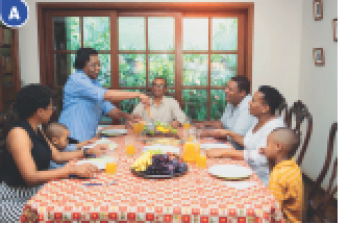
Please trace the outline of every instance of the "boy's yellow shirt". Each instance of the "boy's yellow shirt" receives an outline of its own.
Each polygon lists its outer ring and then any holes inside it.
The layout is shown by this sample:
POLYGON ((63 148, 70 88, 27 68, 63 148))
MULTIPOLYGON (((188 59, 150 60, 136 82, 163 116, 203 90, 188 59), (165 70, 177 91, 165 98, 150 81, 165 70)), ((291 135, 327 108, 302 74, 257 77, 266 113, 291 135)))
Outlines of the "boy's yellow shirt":
POLYGON ((269 184, 269 189, 279 203, 282 210, 288 222, 302 222, 303 200, 303 186, 302 175, 299 166, 295 163, 294 158, 290 160, 282 161, 274 167, 271 173, 269 184))

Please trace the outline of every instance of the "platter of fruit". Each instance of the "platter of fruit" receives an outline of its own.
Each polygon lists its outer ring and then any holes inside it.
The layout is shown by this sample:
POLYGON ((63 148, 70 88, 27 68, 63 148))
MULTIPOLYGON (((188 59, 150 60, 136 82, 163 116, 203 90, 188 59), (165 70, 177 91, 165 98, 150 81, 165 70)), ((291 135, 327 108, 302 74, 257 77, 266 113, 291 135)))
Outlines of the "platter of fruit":
POLYGON ((152 136, 169 136, 169 137, 173 136, 177 136, 177 129, 172 128, 171 126, 165 123, 162 123, 158 121, 157 121, 153 124, 146 124, 144 127, 144 131, 145 131, 147 135, 152 136))
POLYGON ((137 176, 142 177, 148 179, 166 179, 178 177, 184 175, 188 170, 188 166, 181 159, 177 154, 170 153, 166 153, 156 150, 152 150, 154 151, 149 151, 145 152, 138 158, 135 161, 131 167, 131 172, 137 176))

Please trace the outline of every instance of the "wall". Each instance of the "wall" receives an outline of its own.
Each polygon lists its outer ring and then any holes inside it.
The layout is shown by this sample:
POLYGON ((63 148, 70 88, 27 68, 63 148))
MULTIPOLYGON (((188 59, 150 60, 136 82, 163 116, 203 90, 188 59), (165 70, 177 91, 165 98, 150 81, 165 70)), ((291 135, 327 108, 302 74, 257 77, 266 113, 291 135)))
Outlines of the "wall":
MULTIPOLYGON (((303 171, 312 179, 316 179, 323 165, 326 156, 328 136, 330 127, 333 122, 337 121, 337 65, 338 61, 337 54, 338 43, 333 41, 333 35, 332 20, 337 17, 337 0, 328 0, 324 1, 323 21, 314 21, 312 0, 303 0, 301 54, 301 72, 299 80, 298 97, 305 102, 313 116, 313 122, 314 126, 311 139, 302 167, 303 171), (314 65, 313 52, 312 48, 324 48, 325 54, 325 67, 318 67, 314 65)), ((337 157, 337 148, 336 146, 334 152, 337 157)), ((324 183, 328 181, 329 174, 328 174, 324 183)))
MULTIPOLYGON (((276 87, 285 95, 288 102, 291 103, 298 98, 298 79, 300 71, 299 65, 300 59, 301 21, 302 2, 295 0, 256 0, 247 2, 255 2, 254 17, 254 34, 253 67, 253 90, 257 89, 259 85, 268 84, 276 87)), ((20 60, 21 62, 21 74, 24 84, 36 82, 34 83, 39 83, 39 62, 36 2, 72 2, 67 0, 60 1, 44 0, 26 0, 29 6, 30 14, 29 21, 24 27, 19 29, 20 60)), ((245 2, 238 0, 232 1, 219 1, 222 2, 245 2)), ((75 2, 92 2, 88 0, 72 1, 75 2)), ((116 2, 108 0, 106 1, 95 1, 98 2, 116 2)))

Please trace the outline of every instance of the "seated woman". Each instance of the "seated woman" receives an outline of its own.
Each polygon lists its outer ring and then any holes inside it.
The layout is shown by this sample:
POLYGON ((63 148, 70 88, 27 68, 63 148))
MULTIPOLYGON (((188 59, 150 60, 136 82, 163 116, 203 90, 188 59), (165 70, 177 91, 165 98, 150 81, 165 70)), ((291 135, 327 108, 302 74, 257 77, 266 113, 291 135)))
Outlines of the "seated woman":
MULTIPOLYGON (((46 137, 43 132, 38 126, 49 121, 53 110, 51 95, 51 91, 47 87, 37 84, 31 84, 21 89, 18 94, 14 106, 20 119, 8 133, 6 140, 6 148, 3 154, 3 159, 1 165, 1 170, 3 174, 3 181, 0 185, 0 223, 5 222, 18 222, 23 209, 26 203, 39 189, 43 184, 49 181, 67 177, 72 174, 84 177, 89 177, 98 171, 96 166, 88 164, 73 166, 65 166, 59 169, 53 170, 48 170, 51 159, 58 163, 85 157, 85 153, 81 150, 74 152, 59 152, 46 137)), ((97 155, 106 151, 104 150, 94 149, 90 152, 97 155)))
POLYGON ((268 185, 269 175, 269 165, 266 157, 258 152, 259 148, 267 147, 267 136, 276 128, 284 127, 285 124, 281 117, 276 117, 275 112, 285 101, 283 97, 275 88, 268 86, 261 86, 258 91, 254 94, 252 99, 249 103, 249 108, 250 114, 256 117, 256 121, 248 131, 245 136, 240 135, 234 132, 227 130, 218 130, 216 134, 220 137, 229 137, 238 144, 242 145, 246 149, 243 151, 239 151, 232 149, 213 149, 207 152, 207 157, 229 157, 237 159, 244 159, 258 176, 265 185, 268 185))

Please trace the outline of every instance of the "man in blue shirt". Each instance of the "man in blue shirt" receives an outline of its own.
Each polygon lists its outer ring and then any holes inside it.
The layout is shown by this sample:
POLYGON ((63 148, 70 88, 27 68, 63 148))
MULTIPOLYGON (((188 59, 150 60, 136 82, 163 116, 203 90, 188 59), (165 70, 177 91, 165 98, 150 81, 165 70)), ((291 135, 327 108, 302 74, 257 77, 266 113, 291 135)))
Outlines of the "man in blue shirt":
POLYGON ((93 138, 96 134, 96 130, 102 113, 109 117, 116 119, 127 119, 133 122, 137 121, 141 118, 137 116, 127 114, 115 107, 111 102, 119 101, 127 99, 138 98, 146 106, 150 105, 150 101, 147 96, 139 92, 128 92, 124 91, 107 89, 102 87, 97 79, 100 72, 100 63, 97 51, 91 48, 82 48, 78 50, 74 65, 77 70, 74 74, 70 75, 63 89, 63 109, 59 118, 59 122, 65 125, 70 130, 70 138, 77 140, 80 142, 93 138))
MULTIPOLYGON (((228 103, 222 116, 220 120, 216 121, 208 121, 198 124, 198 127, 212 127, 218 129, 227 129, 236 133, 244 136, 249 129, 252 125, 255 119, 249 112, 249 101, 251 101, 252 97, 249 93, 250 93, 250 82, 246 77, 242 76, 235 76, 230 79, 225 90, 225 98, 228 103)), ((203 134, 203 136, 215 137, 219 134, 212 131, 203 134)), ((230 142, 238 149, 242 148, 229 139, 230 142)))

